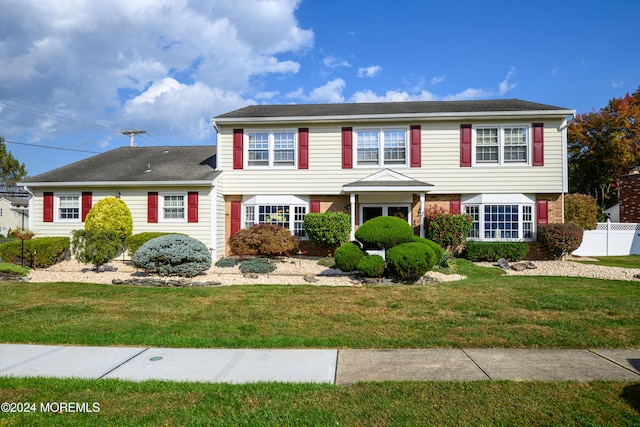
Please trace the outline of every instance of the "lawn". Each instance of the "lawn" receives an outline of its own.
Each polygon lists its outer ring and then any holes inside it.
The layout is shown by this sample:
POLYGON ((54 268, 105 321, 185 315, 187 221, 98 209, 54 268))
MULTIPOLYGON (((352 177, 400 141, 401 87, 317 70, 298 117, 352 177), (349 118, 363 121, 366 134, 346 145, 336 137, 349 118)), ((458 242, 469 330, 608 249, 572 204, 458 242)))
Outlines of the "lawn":
MULTIPOLYGON (((159 288, 71 283, 10 283, 0 285, 0 342, 22 343, 180 347, 279 348, 286 347, 335 348, 423 348, 444 347, 555 348, 640 348, 640 286, 635 282, 575 278, 506 276, 496 269, 485 269, 461 261, 457 270, 470 278, 436 285, 369 286, 365 287, 245 286, 198 288, 159 288)), ((432 425, 553 425, 562 426, 603 425, 640 425, 640 384, 616 382, 406 382, 365 383, 346 386, 271 383, 240 385, 102 380, 57 379, 0 377, 0 402, 34 403, 37 413, 0 413, 0 425, 92 425, 357 425, 361 426, 432 425), (77 402, 100 412, 88 413, 43 413, 40 406, 49 402, 77 402)))
POLYGON ((640 268, 640 255, 630 255, 626 256, 605 256, 591 257, 598 261, 583 261, 577 260, 576 262, 614 267, 631 268, 640 268))
POLYGON ((13 283, 0 285, 0 342, 22 343, 217 348, 490 348, 640 348, 640 287, 637 282, 558 277, 502 276, 495 270, 463 265, 464 273, 472 276, 465 280, 429 286, 400 285, 396 286, 334 287, 260 285, 201 288, 152 288, 74 283, 13 283))

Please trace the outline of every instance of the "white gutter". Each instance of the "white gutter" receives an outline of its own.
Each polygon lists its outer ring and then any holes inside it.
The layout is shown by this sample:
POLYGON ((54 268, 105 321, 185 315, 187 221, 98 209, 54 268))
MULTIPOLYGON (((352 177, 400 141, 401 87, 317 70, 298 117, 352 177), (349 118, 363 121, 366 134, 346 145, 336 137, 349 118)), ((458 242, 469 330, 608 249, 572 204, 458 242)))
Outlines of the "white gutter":
POLYGON ((212 180, 177 181, 102 181, 94 182, 88 181, 66 182, 36 182, 18 183, 18 185, 36 187, 99 187, 122 186, 205 186, 214 185, 217 180, 217 176, 216 179, 212 180))

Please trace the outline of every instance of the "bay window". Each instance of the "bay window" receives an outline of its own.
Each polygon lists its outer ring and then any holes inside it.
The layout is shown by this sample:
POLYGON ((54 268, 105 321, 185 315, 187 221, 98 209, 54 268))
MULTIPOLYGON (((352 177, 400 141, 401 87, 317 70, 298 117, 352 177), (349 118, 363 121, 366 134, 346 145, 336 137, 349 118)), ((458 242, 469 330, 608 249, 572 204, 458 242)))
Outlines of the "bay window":
POLYGON ((256 224, 269 224, 278 225, 287 229, 293 234, 302 238, 306 237, 303 226, 303 220, 309 208, 309 202, 294 196, 255 196, 247 199, 243 202, 244 228, 248 228, 256 224))
POLYGON ((524 195, 478 195, 469 197, 463 201, 464 212, 472 217, 472 228, 468 237, 475 240, 498 241, 502 240, 511 241, 534 240, 534 215, 535 197, 524 195))

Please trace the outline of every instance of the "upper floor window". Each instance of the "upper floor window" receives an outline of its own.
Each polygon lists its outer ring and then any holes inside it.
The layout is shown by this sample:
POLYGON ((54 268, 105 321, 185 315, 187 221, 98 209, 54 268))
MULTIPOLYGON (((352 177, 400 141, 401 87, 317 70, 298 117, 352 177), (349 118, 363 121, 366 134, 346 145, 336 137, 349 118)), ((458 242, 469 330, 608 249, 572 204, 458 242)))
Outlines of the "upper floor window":
POLYGON ((403 128, 395 129, 363 129, 355 130, 354 134, 355 140, 354 146, 356 151, 356 165, 361 166, 367 166, 380 167, 390 165, 407 165, 407 129, 403 128))
POLYGON ((530 147, 528 126, 484 126, 475 128, 474 136, 475 158, 475 164, 496 164, 500 165, 509 164, 529 164, 529 157, 530 147))
POLYGON ((60 195, 58 198, 58 219, 63 220, 80 220, 80 195, 60 195))
POLYGON ((296 131, 251 131, 246 133, 248 138, 247 151, 247 166, 252 167, 295 167, 296 155, 296 131))

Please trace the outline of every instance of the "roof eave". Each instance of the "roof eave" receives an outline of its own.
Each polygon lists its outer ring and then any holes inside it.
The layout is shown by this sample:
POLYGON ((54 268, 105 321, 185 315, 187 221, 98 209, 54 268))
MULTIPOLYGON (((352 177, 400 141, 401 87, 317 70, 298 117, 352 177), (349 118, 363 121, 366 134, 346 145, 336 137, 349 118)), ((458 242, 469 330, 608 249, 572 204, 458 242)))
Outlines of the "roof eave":
POLYGON ((218 177, 208 180, 172 181, 96 181, 92 182, 88 181, 66 182, 40 181, 42 182, 23 182, 17 183, 18 186, 29 187, 101 187, 124 186, 134 187, 147 186, 207 186, 214 185, 218 179, 218 177))
POLYGON ((473 112, 455 112, 421 113, 377 114, 309 116, 285 116, 263 117, 244 117, 230 118, 216 117, 211 120, 217 124, 263 123, 306 122, 333 122, 356 121, 391 121, 415 119, 434 120, 457 120, 465 118, 484 119, 499 118, 503 119, 508 118, 520 118, 528 116, 534 116, 540 118, 565 118, 576 114, 576 110, 561 109, 563 110, 538 110, 516 111, 501 111, 489 112, 485 111, 473 112))
POLYGON ((379 192, 405 192, 420 193, 429 192, 434 189, 434 185, 408 185, 403 187, 395 186, 378 186, 356 185, 344 185, 343 190, 347 193, 379 192))

